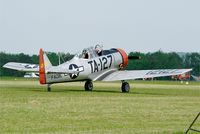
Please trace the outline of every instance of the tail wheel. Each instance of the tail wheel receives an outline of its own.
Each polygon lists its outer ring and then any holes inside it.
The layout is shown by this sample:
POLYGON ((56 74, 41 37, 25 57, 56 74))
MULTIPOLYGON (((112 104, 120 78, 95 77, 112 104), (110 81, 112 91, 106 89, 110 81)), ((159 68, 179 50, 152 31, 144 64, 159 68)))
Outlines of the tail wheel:
POLYGON ((50 92, 51 92, 51 87, 50 86, 52 85, 48 84, 47 87, 47 91, 50 92))
POLYGON ((122 84, 121 88, 122 92, 127 93, 125 92, 129 92, 130 88, 130 86, 128 82, 122 82, 122 84))
POLYGON ((87 81, 86 80, 85 84, 84 88, 85 86, 85 91, 92 91, 93 87, 93 85, 92 81, 87 81))

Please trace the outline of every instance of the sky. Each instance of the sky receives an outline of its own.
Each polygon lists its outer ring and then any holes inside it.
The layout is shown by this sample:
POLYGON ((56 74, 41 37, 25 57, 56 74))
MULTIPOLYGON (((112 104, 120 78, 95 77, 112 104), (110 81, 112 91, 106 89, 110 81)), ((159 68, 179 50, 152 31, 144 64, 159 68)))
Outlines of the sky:
POLYGON ((115 48, 122 48, 128 52, 134 51, 143 52, 154 52, 160 50, 167 52, 200 52, 200 0, 0 0, 0 51, 15 53, 37 54, 40 48, 42 48, 46 51, 75 53, 80 51, 84 48, 98 44, 102 44, 104 49, 115 48))

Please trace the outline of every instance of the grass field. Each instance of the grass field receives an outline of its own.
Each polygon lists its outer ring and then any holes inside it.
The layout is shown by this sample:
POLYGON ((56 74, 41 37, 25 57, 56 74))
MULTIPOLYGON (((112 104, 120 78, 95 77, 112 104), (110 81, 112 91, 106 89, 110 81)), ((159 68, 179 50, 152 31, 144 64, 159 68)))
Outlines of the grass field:
MULTIPOLYGON (((0 83, 0 133, 14 133, 18 134, 38 133, 45 134, 49 133, 88 134, 150 134, 183 134, 197 114, 200 110, 200 83, 194 82, 187 85, 185 83, 175 82, 131 81, 130 83, 132 88, 130 93, 121 93, 120 87, 122 83, 118 82, 110 83, 94 82, 94 92, 85 92, 83 88, 84 83, 82 82, 60 84, 52 85, 52 92, 46 92, 46 87, 39 85, 38 81, 30 79, 30 80, 16 78, 1 78, 0 83)), ((200 130, 200 118, 199 118, 193 128, 200 130)))

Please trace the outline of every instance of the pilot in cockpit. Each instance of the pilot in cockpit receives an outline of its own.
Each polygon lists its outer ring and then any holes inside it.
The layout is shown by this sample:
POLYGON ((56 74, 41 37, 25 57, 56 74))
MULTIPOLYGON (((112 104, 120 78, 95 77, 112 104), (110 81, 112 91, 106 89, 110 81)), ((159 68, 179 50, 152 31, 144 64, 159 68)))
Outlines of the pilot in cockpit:
POLYGON ((90 57, 90 55, 86 49, 85 48, 82 52, 82 58, 87 59, 91 58, 90 57))
POLYGON ((102 49, 103 51, 102 47, 102 45, 101 47, 98 43, 95 47, 95 50, 98 56, 102 56, 102 49))

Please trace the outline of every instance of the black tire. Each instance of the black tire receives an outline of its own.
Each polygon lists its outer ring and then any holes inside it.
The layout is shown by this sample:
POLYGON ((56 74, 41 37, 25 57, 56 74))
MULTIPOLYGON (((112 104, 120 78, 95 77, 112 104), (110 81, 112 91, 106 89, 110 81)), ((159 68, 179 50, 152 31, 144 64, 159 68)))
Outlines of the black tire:
POLYGON ((93 87, 93 85, 92 81, 87 81, 86 80, 85 84, 84 88, 85 86, 85 91, 92 91, 93 87))
POLYGON ((128 93, 130 89, 130 86, 128 82, 123 82, 121 88, 122 92, 124 93, 128 93))

